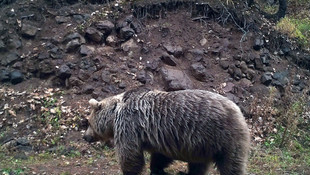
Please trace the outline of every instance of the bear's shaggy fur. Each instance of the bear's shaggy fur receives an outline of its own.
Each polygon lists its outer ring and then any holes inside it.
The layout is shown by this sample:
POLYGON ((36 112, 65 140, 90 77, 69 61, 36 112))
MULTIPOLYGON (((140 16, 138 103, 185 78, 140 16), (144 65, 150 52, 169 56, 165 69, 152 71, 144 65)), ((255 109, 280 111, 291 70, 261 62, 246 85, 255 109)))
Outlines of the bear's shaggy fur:
POLYGON ((151 153, 151 174, 165 174, 164 169, 174 160, 180 160, 188 162, 188 174, 195 175, 202 175, 206 173, 209 166, 213 161, 222 175, 244 175, 246 172, 246 165, 250 143, 250 136, 248 128, 244 118, 238 106, 227 98, 215 93, 201 90, 187 90, 170 92, 154 91, 143 89, 136 89, 114 96, 105 99, 99 102, 93 99, 89 101, 93 109, 91 114, 88 120, 90 125, 84 137, 88 141, 105 140, 114 139, 115 144, 122 170, 124 175, 137 175, 141 173, 145 164, 144 160, 143 151, 147 151, 151 153))

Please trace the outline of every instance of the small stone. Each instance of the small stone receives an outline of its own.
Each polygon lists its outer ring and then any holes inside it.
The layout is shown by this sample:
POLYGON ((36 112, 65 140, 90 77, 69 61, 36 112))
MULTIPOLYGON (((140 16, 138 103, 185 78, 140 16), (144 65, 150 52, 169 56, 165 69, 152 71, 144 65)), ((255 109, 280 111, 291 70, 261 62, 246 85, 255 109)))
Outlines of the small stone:
POLYGON ((10 73, 10 75, 11 83, 15 85, 16 84, 21 83, 23 80, 23 75, 20 71, 16 70, 10 73))
POLYGON ((60 16, 56 16, 55 19, 58 24, 64 23, 68 23, 66 22, 70 21, 70 17, 60 16))
POLYGON ((173 56, 166 53, 163 53, 162 57, 161 55, 161 60, 166 64, 172 66, 176 66, 177 65, 176 61, 175 61, 173 56))
POLYGON ((19 55, 17 53, 13 52, 8 54, 7 53, 6 57, 2 58, 1 63, 1 64, 5 66, 10 64, 20 59, 19 55))
POLYGON ((131 38, 132 38, 132 37, 135 33, 135 31, 131 28, 128 26, 121 28, 120 33, 120 34, 121 39, 127 40, 131 38))
POLYGON ((190 68, 193 75, 197 80, 202 81, 207 81, 207 71, 206 67, 201 63, 200 62, 192 64, 190 68))
POLYGON ((86 37, 95 42, 100 43, 102 40, 103 34, 99 31, 96 29, 92 27, 90 27, 86 29, 86 37))
POLYGON ((163 78, 166 84, 166 87, 168 91, 173 91, 177 90, 190 89, 193 87, 192 81, 190 79, 184 72, 176 69, 174 69, 167 67, 162 67, 160 72, 161 72, 163 78))
POLYGON ((62 64, 64 65, 61 65, 57 72, 57 76, 62 79, 66 79, 70 77, 72 73, 71 74, 71 70, 66 64, 62 64))
POLYGON ((10 80, 10 72, 6 70, 0 70, 0 82, 6 82, 10 80))
POLYGON ((125 89, 126 87, 126 83, 124 82, 120 82, 118 85, 119 88, 121 89, 125 89))
POLYGON ((111 79, 110 72, 106 70, 102 71, 101 77, 102 81, 106 83, 110 83, 111 81, 111 79))
POLYGON ((256 69, 259 70, 263 70, 264 66, 262 61, 261 58, 257 57, 256 59, 255 57, 254 64, 256 69))
POLYGON ((261 83, 267 86, 272 82, 272 73, 270 72, 266 72, 262 75, 261 79, 261 83))
POLYGON ((94 91, 94 87, 91 85, 86 85, 83 90, 84 93, 86 94, 90 94, 94 91))
POLYGON ((203 46, 207 43, 207 39, 206 38, 202 38, 200 41, 200 45, 203 46))
POLYGON ((80 48, 80 53, 82 56, 86 56, 91 55, 94 53, 95 49, 94 47, 85 45, 82 45, 80 48))
POLYGON ((229 68, 229 62, 227 61, 220 61, 220 66, 225 70, 229 68))
POLYGON ((137 73, 136 79, 140 82, 144 84, 146 83, 146 71, 142 70, 143 71, 138 72, 138 75, 137 73))
POLYGON ((100 31, 105 35, 109 35, 111 33, 115 26, 112 22, 108 20, 103 20, 105 21, 99 21, 95 24, 96 28, 100 31))
POLYGON ((254 42, 253 49, 256 50, 260 50, 264 45, 264 40, 259 37, 255 39, 254 42))
POLYGON ((167 44, 163 46, 168 53, 174 55, 176 57, 181 57, 179 56, 183 55, 183 48, 179 46, 174 46, 167 44))
POLYGON ((126 42, 121 44, 121 47, 123 51, 128 52, 132 50, 137 49, 139 47, 133 39, 131 39, 127 41, 126 42))
POLYGON ((66 52, 73 52, 78 49, 81 44, 78 39, 75 39, 67 43, 65 50, 66 48, 66 52))
POLYGON ((22 27, 21 32, 24 37, 28 37, 32 38, 35 37, 38 31, 38 28, 32 25, 28 24, 23 24, 22 27))
POLYGON ((69 42, 70 41, 75 39, 79 39, 79 42, 82 44, 86 43, 85 38, 83 36, 76 32, 68 34, 64 37, 64 38, 62 42, 65 43, 69 42))
POLYGON ((0 51, 5 51, 6 49, 5 43, 0 39, 0 51))
POLYGON ((109 35, 106 39, 106 43, 108 46, 115 47, 117 44, 117 37, 114 35, 109 35))

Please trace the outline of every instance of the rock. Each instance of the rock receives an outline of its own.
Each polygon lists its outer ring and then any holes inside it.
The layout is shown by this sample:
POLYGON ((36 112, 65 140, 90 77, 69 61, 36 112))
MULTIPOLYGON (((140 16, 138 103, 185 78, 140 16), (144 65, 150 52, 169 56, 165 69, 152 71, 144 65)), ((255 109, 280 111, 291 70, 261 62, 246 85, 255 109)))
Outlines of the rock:
POLYGON ((0 35, 4 34, 7 30, 1 22, 0 25, 0 35))
POLYGON ((23 23, 25 24, 22 25, 21 32, 22 36, 31 38, 35 37, 38 31, 38 28, 32 25, 28 24, 23 23))
POLYGON ((77 50, 81 44, 79 41, 79 39, 76 39, 72 40, 67 43, 65 48, 66 52, 73 52, 77 50))
POLYGON ((83 70, 80 70, 78 76, 79 79, 83 81, 87 81, 91 76, 89 73, 83 70))
POLYGON ((182 47, 178 46, 174 46, 167 44, 163 46, 168 53, 174 55, 176 57, 181 57, 179 56, 183 55, 183 51, 182 47))
POLYGON ((92 41, 97 42, 95 43, 100 43, 102 40, 103 34, 99 31, 96 29, 92 27, 88 27, 86 30, 86 34, 85 34, 87 38, 88 38, 92 41))
POLYGON ((60 48, 54 45, 48 52, 50 53, 50 56, 54 59, 62 59, 63 57, 63 53, 60 48))
POLYGON ((94 53, 95 49, 94 47, 85 45, 82 45, 80 48, 80 53, 82 56, 86 56, 91 55, 94 53))
POLYGON ((4 42, 0 39, 0 51, 5 51, 6 50, 6 46, 4 42))
POLYGON ((121 44, 121 47, 123 51, 127 52, 138 48, 139 47, 133 39, 131 39, 127 41, 126 42, 121 44))
POLYGON ((72 77, 72 75, 69 79, 69 85, 73 87, 75 86, 78 87, 82 86, 84 84, 83 81, 82 81, 76 77, 72 77))
POLYGON ((30 146, 30 143, 28 139, 24 138, 19 138, 16 140, 17 144, 17 145, 28 146, 30 146))
POLYGON ((72 16, 75 22, 78 22, 76 23, 81 24, 85 22, 85 19, 83 15, 79 14, 76 14, 72 16))
POLYGON ((118 86, 120 89, 125 89, 126 87, 126 83, 122 81, 122 82, 119 83, 118 86))
POLYGON ((256 69, 259 70, 263 70, 264 66, 262 61, 261 58, 257 57, 254 59, 254 64, 256 69))
POLYGON ((8 54, 3 58, 2 57, 1 64, 4 66, 6 66, 20 59, 20 57, 16 52, 12 52, 8 54))
POLYGON ((256 71, 252 69, 248 69, 246 73, 246 78, 250 80, 253 80, 256 74, 256 71))
POLYGON ((38 56, 39 61, 40 60, 43 60, 49 58, 49 53, 45 51, 41 52, 40 52, 38 56))
POLYGON ((10 80, 10 72, 6 70, 0 70, 0 82, 6 82, 10 80))
POLYGON ((15 85, 16 84, 21 83, 23 80, 23 75, 20 71, 16 70, 10 73, 10 75, 11 83, 15 85))
POLYGON ((256 50, 260 50, 264 45, 264 40, 259 37, 255 39, 254 42, 253 49, 256 50))
POLYGON ((191 69, 192 74, 197 80, 202 81, 207 81, 207 70, 206 68, 202 63, 198 62, 199 63, 195 63, 190 66, 190 71, 191 69))
POLYGON ((103 20, 105 21, 99 21, 95 24, 96 28, 100 31, 105 35, 106 35, 106 36, 110 34, 115 27, 115 26, 112 22, 108 20, 103 20))
POLYGON ((239 85, 243 88, 247 88, 252 86, 253 85, 251 81, 245 78, 243 78, 239 81, 239 85))
POLYGON ((60 78, 62 79, 66 79, 70 77, 72 73, 71 74, 71 70, 66 64, 62 64, 64 65, 61 65, 57 71, 56 75, 60 78))
POLYGON ((202 60, 204 55, 204 51, 200 49, 193 49, 189 50, 186 54, 186 58, 189 60, 195 61, 198 62, 202 60))
POLYGON ((53 64, 50 60, 44 60, 40 62, 38 66, 39 71, 40 73, 40 77, 43 78, 44 78, 54 73, 55 72, 55 68, 53 64))
POLYGON ((55 19, 58 24, 64 23, 68 23, 66 22, 70 21, 71 18, 70 17, 60 16, 56 16, 55 19))
POLYGON ((187 89, 191 89, 193 86, 192 82, 188 76, 183 72, 179 70, 170 68, 168 67, 162 67, 160 71, 163 78, 166 84, 166 87, 168 91, 180 90, 187 89))
POLYGON ((109 71, 103 71, 101 77, 102 81, 106 83, 107 84, 109 84, 111 81, 111 77, 109 71))
POLYGON ((79 41, 81 44, 85 44, 86 42, 84 37, 78 33, 76 32, 72 33, 71 33, 65 36, 62 42, 65 43, 69 42, 70 41, 75 39, 79 39, 79 41))
POLYGON ((272 85, 279 87, 283 89, 285 88, 289 81, 288 77, 289 73, 288 71, 281 71, 283 72, 278 72, 274 73, 272 77, 273 77, 274 81, 272 81, 272 85))
POLYGON ((265 72, 261 77, 261 83, 267 86, 271 84, 270 83, 272 82, 272 73, 270 72, 265 72))
POLYGON ((283 53, 283 55, 289 55, 289 54, 291 50, 291 48, 289 44, 287 43, 283 44, 282 44, 280 48, 283 53))
POLYGON ((164 54, 160 57, 163 62, 168 65, 172 66, 176 66, 177 65, 176 61, 175 61, 173 56, 166 53, 162 53, 164 54))
POLYGON ((241 61, 240 66, 240 68, 243 73, 247 73, 248 69, 247 64, 243 61, 241 61))
POLYGON ((87 94, 91 94, 94 90, 94 87, 91 85, 86 85, 83 89, 83 93, 87 94))
POLYGON ((240 80, 242 77, 242 72, 240 68, 235 67, 234 69, 234 73, 233 76, 235 80, 240 80))
POLYGON ((269 65, 269 58, 270 60, 269 55, 268 53, 265 53, 260 56, 260 57, 263 64, 268 65, 269 65))
POLYGON ((23 62, 21 61, 19 61, 15 63, 12 65, 12 68, 19 69, 19 70, 22 69, 23 65, 23 62))
POLYGON ((146 79, 146 71, 142 70, 143 71, 138 72, 136 78, 138 81, 144 84, 145 84, 147 80, 146 79))
POLYGON ((120 38, 124 40, 129 40, 131 37, 132 39, 132 37, 135 33, 135 31, 131 28, 128 26, 121 28, 120 33, 120 38))
POLYGON ((143 24, 138 20, 137 19, 133 19, 133 20, 130 24, 130 26, 135 32, 137 34, 141 33, 143 29, 143 24))
POLYGON ((220 61, 220 66, 225 70, 229 68, 229 62, 224 60, 225 61, 220 61))
POLYGON ((147 62, 146 67, 146 69, 152 71, 156 71, 158 69, 160 60, 153 60, 149 62, 147 62))
POLYGON ((235 84, 231 82, 227 82, 225 88, 224 86, 223 90, 225 93, 225 94, 229 92, 232 92, 233 93, 235 88, 235 84))
POLYGON ((116 46, 118 42, 117 41, 117 37, 114 35, 109 35, 106 39, 106 43, 108 46, 115 47, 116 46))
POLYGON ((199 43, 200 43, 201 46, 203 46, 207 43, 207 39, 206 38, 202 38, 199 43))

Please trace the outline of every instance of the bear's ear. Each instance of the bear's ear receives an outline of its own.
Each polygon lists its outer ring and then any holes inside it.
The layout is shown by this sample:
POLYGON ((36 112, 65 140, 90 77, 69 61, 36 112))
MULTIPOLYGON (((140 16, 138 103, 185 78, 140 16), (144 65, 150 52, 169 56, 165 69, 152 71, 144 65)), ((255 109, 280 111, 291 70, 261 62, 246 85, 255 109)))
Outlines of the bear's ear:
POLYGON ((100 104, 97 100, 93 99, 92 99, 88 101, 90 102, 89 103, 92 108, 97 109, 100 105, 100 104))

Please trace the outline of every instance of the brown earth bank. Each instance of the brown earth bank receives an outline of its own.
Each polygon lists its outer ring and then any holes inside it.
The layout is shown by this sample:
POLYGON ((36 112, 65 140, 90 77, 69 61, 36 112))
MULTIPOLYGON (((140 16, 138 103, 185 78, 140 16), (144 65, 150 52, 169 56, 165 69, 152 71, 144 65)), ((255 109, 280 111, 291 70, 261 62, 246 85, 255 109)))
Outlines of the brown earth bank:
MULTIPOLYGON (((102 1, 55 0, 51 1, 37 0, 0 1, 0 54, 0 139, 1 151, 0 172, 10 174, 121 174, 113 149, 98 143, 91 146, 81 139, 88 123, 84 119, 89 113, 88 99, 94 98, 98 100, 140 86, 169 91, 188 89, 204 89, 222 94, 237 103, 241 108, 247 120, 252 133, 253 145, 262 143, 268 134, 275 132, 274 126, 278 112, 264 108, 265 97, 277 105, 285 108, 287 98, 305 96, 309 106, 309 78, 310 60, 309 53, 299 49, 298 44, 276 32, 270 22, 262 17, 256 10, 248 7, 241 1, 232 5, 221 1, 170 1, 166 4, 162 1, 102 1), (263 111, 266 117, 259 116, 263 111)), ((186 170, 184 163, 178 162, 168 170, 171 174, 186 170)), ((309 115, 304 119, 309 121, 309 115)))

